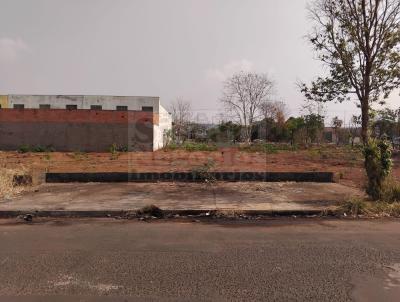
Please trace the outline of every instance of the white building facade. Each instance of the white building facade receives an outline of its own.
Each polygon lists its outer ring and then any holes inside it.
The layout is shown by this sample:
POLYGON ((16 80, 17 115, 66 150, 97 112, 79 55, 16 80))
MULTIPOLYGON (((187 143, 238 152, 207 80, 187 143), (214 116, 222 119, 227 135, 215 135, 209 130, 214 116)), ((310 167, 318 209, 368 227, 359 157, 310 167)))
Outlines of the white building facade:
POLYGON ((1 108, 18 109, 45 109, 90 110, 105 110, 128 111, 142 111, 153 112, 155 121, 153 125, 153 149, 154 151, 164 147, 167 139, 167 134, 172 128, 172 119, 171 115, 160 103, 160 97, 134 96, 106 96, 84 95, 9 95, 7 96, 1 96, 1 108))

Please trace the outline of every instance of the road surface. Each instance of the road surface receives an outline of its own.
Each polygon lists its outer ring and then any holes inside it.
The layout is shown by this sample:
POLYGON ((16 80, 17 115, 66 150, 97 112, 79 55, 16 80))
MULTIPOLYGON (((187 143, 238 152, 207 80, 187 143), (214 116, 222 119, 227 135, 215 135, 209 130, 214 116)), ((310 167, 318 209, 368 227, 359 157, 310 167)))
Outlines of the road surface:
POLYGON ((0 220, 0 301, 209 301, 400 301, 400 221, 392 220, 363 221, 311 219, 306 220, 292 219, 271 220, 259 222, 168 222, 162 221, 154 222, 108 220, 48 220, 30 223, 17 223, 13 220, 0 220))

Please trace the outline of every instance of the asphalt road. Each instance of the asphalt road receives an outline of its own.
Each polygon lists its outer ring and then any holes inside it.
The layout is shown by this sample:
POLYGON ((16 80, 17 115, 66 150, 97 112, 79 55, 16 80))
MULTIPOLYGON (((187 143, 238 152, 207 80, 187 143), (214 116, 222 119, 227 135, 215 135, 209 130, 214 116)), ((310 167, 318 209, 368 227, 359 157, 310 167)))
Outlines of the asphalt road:
POLYGON ((400 301, 400 221, 381 220, 373 221, 301 220, 289 219, 247 223, 207 223, 118 221, 111 220, 52 220, 29 224, 17 223, 13 220, 0 220, 0 301, 216 301, 400 301))

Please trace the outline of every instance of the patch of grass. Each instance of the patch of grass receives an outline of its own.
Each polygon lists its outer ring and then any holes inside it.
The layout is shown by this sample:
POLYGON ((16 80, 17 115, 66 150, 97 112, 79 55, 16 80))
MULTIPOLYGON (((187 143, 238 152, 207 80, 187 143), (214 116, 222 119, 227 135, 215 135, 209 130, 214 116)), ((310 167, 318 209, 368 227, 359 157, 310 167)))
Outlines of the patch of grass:
POLYGON ((175 143, 171 143, 163 149, 166 151, 183 150, 190 152, 199 151, 206 151, 210 152, 219 150, 217 146, 213 144, 202 143, 192 142, 186 142, 180 145, 179 145, 175 143))
POLYGON ((381 192, 380 195, 381 195, 380 199, 383 201, 390 203, 396 202, 400 202, 400 183, 393 179, 393 178, 390 178, 386 179, 382 186, 381 192))
POLYGON ((400 202, 391 202, 391 203, 383 201, 368 201, 361 198, 352 198, 345 201, 339 208, 339 214, 345 215, 344 214, 356 217, 360 215, 374 217, 400 217, 400 202))
POLYGON ((115 143, 114 143, 110 146, 109 151, 111 154, 111 155, 110 159, 113 160, 117 159, 119 157, 120 153, 124 152, 128 152, 128 147, 126 146, 120 146, 115 143))
POLYGON ((365 200, 361 198, 355 197, 354 197, 345 201, 341 204, 339 208, 339 212, 346 215, 356 216, 360 215, 365 214, 366 208, 367 208, 367 204, 365 200))
POLYGON ((137 210, 136 214, 139 216, 151 216, 159 218, 163 218, 164 216, 164 214, 162 210, 156 206, 154 205, 149 205, 137 210))
POLYGON ((298 150, 298 146, 296 145, 282 144, 260 143, 254 143, 256 144, 252 144, 241 146, 240 149, 241 151, 248 152, 255 152, 271 154, 275 154, 279 152, 280 151, 296 151, 298 150))

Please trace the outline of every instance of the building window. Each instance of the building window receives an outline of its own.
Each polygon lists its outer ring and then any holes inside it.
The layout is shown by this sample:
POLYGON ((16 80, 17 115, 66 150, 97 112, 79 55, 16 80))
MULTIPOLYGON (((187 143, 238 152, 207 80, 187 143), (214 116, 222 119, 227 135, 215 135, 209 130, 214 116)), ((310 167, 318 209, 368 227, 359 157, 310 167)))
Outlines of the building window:
POLYGON ((77 110, 77 105, 66 105, 66 109, 69 110, 77 110))
POLYGON ((116 106, 116 110, 119 111, 128 111, 128 106, 116 106))
POLYGON ((40 104, 39 107, 39 109, 50 109, 51 108, 50 104, 40 104))
POLYGON ((24 109, 24 104, 14 104, 13 107, 15 109, 24 109))
POLYGON ((142 109, 142 111, 151 112, 153 112, 153 107, 151 106, 143 106, 142 109))
POLYGON ((91 105, 90 109, 93 110, 102 110, 102 105, 91 105))

